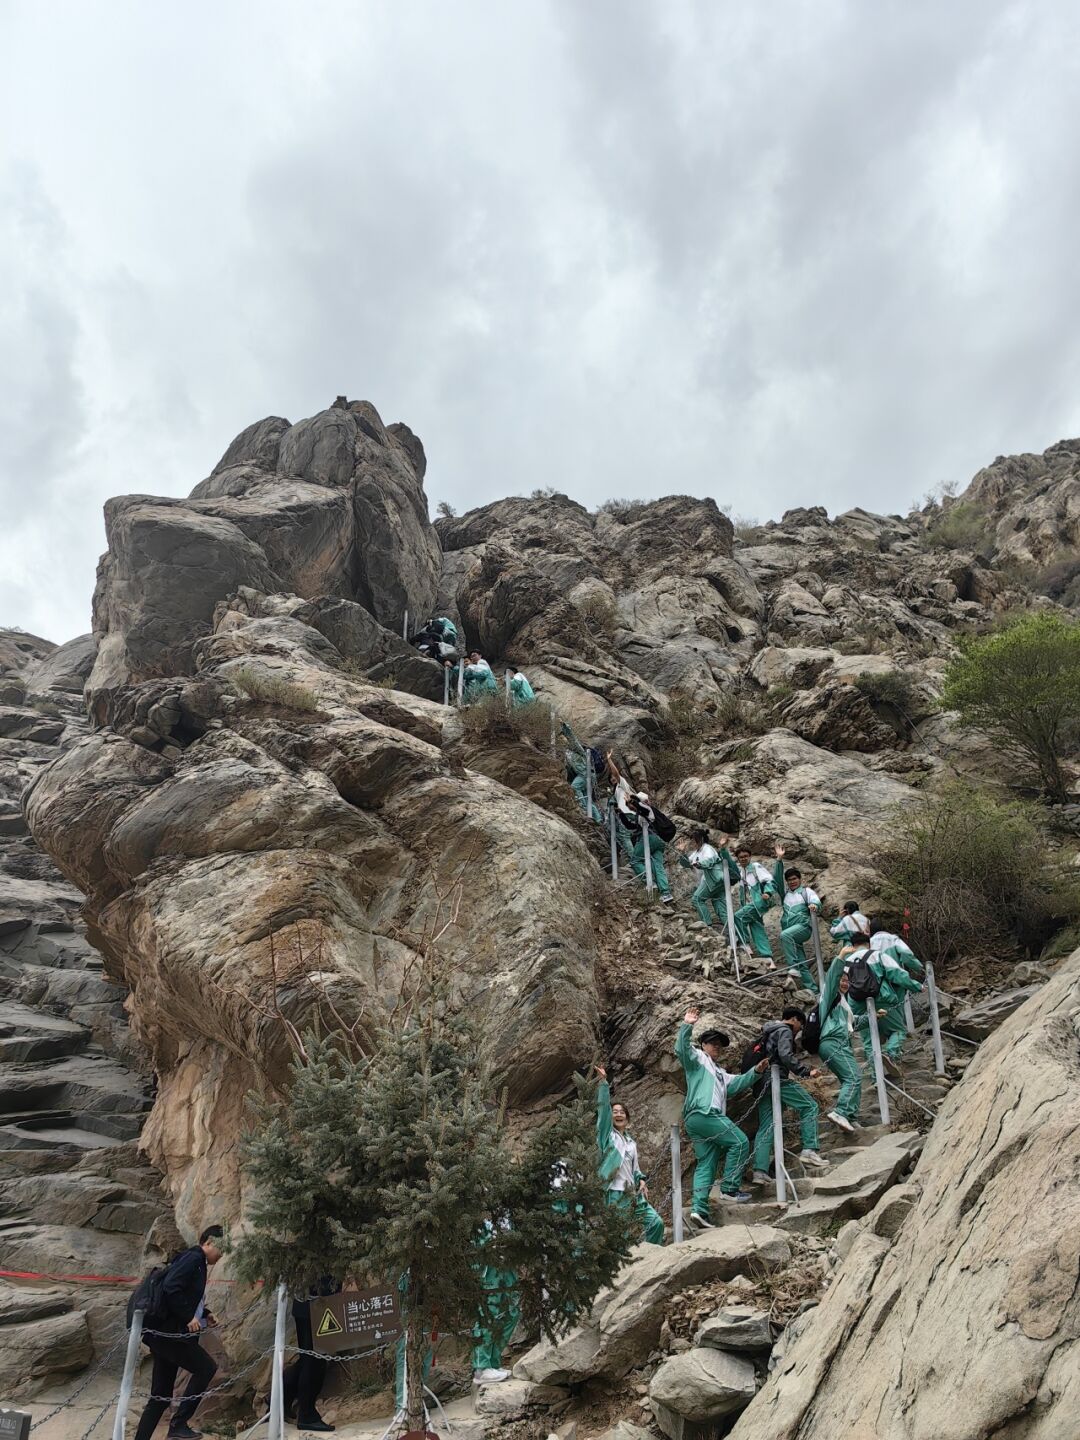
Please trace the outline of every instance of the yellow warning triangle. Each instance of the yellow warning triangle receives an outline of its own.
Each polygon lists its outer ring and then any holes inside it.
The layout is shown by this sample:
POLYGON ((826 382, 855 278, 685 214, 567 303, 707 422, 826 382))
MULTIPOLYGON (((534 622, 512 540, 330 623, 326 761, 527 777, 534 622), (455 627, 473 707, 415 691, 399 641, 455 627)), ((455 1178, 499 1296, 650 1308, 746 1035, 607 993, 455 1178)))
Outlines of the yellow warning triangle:
POLYGON ((343 1328, 331 1310, 327 1308, 320 1322, 316 1334, 320 1338, 344 1333, 343 1328))

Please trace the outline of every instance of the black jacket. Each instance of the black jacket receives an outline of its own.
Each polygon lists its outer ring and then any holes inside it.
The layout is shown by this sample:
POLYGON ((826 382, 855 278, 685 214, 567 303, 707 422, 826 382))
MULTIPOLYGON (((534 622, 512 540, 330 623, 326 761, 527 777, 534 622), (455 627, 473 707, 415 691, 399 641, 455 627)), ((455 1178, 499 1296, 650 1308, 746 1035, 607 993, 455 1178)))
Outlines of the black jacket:
POLYGON ((155 1328, 179 1332, 192 1320, 205 1293, 208 1267, 205 1254, 200 1246, 194 1246, 180 1253, 171 1263, 162 1283, 160 1302, 154 1316, 155 1328))
POLYGON ((783 1076, 791 1073, 808 1078, 811 1069, 796 1057, 794 1045, 794 1035, 789 1025, 783 1021, 768 1021, 763 1028, 766 1044, 766 1055, 770 1062, 779 1065, 783 1076))

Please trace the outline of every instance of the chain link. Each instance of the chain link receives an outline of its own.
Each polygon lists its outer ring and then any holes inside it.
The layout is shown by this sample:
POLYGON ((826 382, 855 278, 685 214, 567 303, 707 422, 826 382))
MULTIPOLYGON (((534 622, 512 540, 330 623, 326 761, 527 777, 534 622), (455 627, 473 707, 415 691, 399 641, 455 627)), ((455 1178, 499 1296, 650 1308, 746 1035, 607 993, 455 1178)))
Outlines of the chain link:
MULTIPOLYGON (((87 1375, 71 1395, 66 1398, 45 1415, 33 1422, 30 1428, 32 1432, 72 1405, 102 1371, 113 1355, 122 1345, 126 1345, 126 1335, 116 1340, 99 1362, 87 1375)), ((104 1408, 108 1408, 109 1401, 104 1408)))

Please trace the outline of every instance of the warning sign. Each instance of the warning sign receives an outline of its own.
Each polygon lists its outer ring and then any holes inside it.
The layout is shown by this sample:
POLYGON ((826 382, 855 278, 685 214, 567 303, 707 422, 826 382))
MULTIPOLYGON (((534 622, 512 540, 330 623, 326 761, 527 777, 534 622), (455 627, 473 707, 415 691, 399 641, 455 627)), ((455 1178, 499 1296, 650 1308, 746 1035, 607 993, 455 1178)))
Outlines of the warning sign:
POLYGON ((31 1418, 30 1414, 0 1407, 0 1437, 4 1440, 28 1440, 30 1432, 31 1418))
POLYGON ((373 1289, 341 1292, 327 1297, 317 1297, 311 1301, 311 1319, 315 1349, 325 1353, 338 1353, 354 1349, 373 1348, 398 1341, 402 1333, 398 1291, 392 1285, 373 1289))

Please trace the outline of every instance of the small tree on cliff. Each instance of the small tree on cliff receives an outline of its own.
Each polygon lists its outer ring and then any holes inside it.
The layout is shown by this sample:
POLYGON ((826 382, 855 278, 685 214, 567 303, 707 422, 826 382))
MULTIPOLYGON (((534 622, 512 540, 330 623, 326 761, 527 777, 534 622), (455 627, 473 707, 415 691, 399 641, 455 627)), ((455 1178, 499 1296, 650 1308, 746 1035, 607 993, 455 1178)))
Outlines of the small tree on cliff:
POLYGON ((1056 614, 1039 612, 1022 618, 994 634, 964 642, 958 656, 949 664, 941 705, 959 711, 962 721, 985 728, 1034 765, 1049 799, 1062 802, 1068 795, 1061 761, 1076 746, 1080 725, 1080 624, 1056 614))
POLYGON ((483 1263, 515 1272, 525 1321, 551 1335, 565 1327, 616 1274, 636 1236, 627 1214, 608 1204, 599 1178, 591 1109, 582 1090, 548 1128, 531 1132, 516 1158, 511 1152, 494 1081, 469 1016, 453 1008, 428 971, 409 1005, 400 1005, 365 1055, 354 1056, 341 1046, 342 1037, 306 1037, 285 1101, 262 1104, 246 1144, 246 1169, 255 1186, 249 1232, 237 1247, 237 1270, 249 1279, 282 1280, 302 1294, 327 1272, 373 1284, 400 1284, 406 1321, 407 1409, 409 1428, 423 1428, 422 1369, 426 1338, 434 1328, 466 1335, 489 1310, 476 1259, 484 1238, 483 1263), (566 1174, 561 1189, 552 1189, 555 1173, 566 1174))

